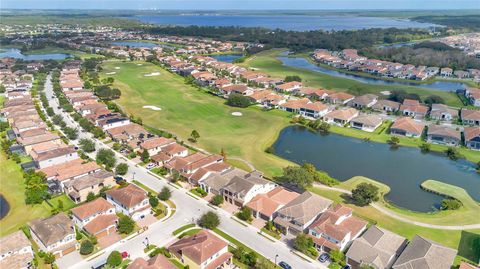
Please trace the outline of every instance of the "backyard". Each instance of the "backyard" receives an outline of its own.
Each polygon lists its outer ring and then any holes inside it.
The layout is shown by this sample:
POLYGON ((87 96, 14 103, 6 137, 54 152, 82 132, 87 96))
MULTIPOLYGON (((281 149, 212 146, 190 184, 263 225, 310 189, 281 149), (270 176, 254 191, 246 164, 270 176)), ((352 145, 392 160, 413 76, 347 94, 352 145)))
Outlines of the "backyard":
MULTIPOLYGON (((178 136, 180 140, 186 141, 190 136, 192 130, 197 130, 200 137, 194 146, 201 148, 213 153, 219 153, 223 149, 228 157, 236 157, 248 161, 268 176, 281 174, 281 168, 292 163, 263 151, 274 142, 280 130, 289 124, 289 114, 282 111, 274 110, 266 112, 257 107, 241 108, 236 108, 225 105, 222 99, 207 93, 185 83, 182 77, 168 72, 161 68, 145 62, 131 62, 109 61, 103 64, 102 76, 110 76, 116 79, 113 86, 119 88, 122 92, 122 97, 116 102, 129 114, 140 116, 145 125, 170 132, 178 136), (162 110, 152 110, 143 106, 155 106, 162 110), (243 116, 233 116, 231 112, 241 112, 243 116), (155 76, 144 76, 153 73, 160 74, 155 76)), ((236 159, 232 164, 238 163, 236 159)))

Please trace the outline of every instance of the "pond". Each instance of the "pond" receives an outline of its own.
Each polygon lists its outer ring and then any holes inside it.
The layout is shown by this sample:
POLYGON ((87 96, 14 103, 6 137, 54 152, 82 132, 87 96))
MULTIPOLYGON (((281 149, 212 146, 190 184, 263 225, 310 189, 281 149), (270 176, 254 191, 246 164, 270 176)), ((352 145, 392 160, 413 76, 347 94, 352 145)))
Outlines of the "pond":
POLYGON ((214 58, 219 61, 224 62, 232 63, 235 59, 241 58, 244 55, 240 54, 220 54, 218 55, 210 55, 210 57, 214 58))
POLYGON ((361 76, 360 75, 350 74, 326 68, 316 65, 312 63, 306 59, 302 57, 292 57, 280 56, 282 57, 277 57, 284 65, 292 67, 306 69, 308 70, 325 74, 332 76, 350 79, 360 82, 368 84, 383 85, 389 85, 410 86, 426 88, 433 89, 441 91, 452 91, 454 92, 458 89, 466 89, 466 84, 460 82, 442 81, 434 81, 420 84, 412 82, 404 81, 394 81, 361 76))
POLYGON ((45 60, 63 60, 72 57, 70 54, 58 53, 33 54, 23 54, 19 49, 13 48, 2 48, 0 51, 0 58, 12 58, 21 59, 26 61, 45 60))
POLYGON ((419 186, 424 180, 433 179, 464 188, 475 200, 480 201, 480 177, 476 172, 473 163, 461 160, 454 161, 434 153, 422 154, 418 148, 401 147, 395 150, 390 149, 389 145, 380 143, 368 142, 358 139, 334 134, 322 135, 300 126, 291 126, 282 130, 279 137, 273 146, 277 155, 288 160, 298 163, 308 162, 313 164, 320 170, 326 171, 333 177, 343 181, 355 176, 364 176, 378 181, 390 186, 391 190, 386 196, 387 200, 401 207, 415 211, 426 212, 438 207, 443 197, 422 190, 419 186))
POLYGON ((306 31, 322 29, 325 30, 353 30, 373 28, 388 28, 392 27, 399 28, 421 28, 440 27, 438 25, 413 21, 407 19, 403 19, 380 17, 354 16, 347 15, 343 16, 329 15, 320 15, 316 16, 302 15, 230 15, 218 13, 219 14, 192 14, 170 15, 137 15, 131 17, 147 23, 166 25, 171 25, 188 26, 192 25, 203 26, 228 26, 251 27, 260 27, 272 29, 277 29, 297 31, 306 31))
POLYGON ((133 48, 148 48, 159 47, 173 49, 173 48, 174 47, 163 44, 158 44, 149 42, 135 41, 118 41, 110 43, 113 45, 120 46, 127 46, 133 48))
POLYGON ((6 200, 3 195, 0 194, 0 220, 4 218, 8 213, 10 209, 9 203, 6 200))

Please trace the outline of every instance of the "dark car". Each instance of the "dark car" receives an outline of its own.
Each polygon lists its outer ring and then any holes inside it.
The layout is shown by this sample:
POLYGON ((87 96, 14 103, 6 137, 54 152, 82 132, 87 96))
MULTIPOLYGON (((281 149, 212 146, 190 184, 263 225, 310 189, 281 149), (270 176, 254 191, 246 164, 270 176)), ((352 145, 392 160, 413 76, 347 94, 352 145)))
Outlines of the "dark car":
POLYGON ((343 269, 351 269, 351 266, 349 265, 345 265, 347 266, 343 267, 343 269))
POLYGON ((283 261, 282 260, 279 264, 280 267, 284 269, 292 269, 292 267, 290 265, 283 261))
POLYGON ((120 176, 115 176, 114 178, 117 183, 124 181, 124 178, 120 176))
POLYGON ((328 261, 330 257, 329 254, 325 253, 321 254, 318 259, 318 260, 323 263, 327 261, 327 259, 328 261))

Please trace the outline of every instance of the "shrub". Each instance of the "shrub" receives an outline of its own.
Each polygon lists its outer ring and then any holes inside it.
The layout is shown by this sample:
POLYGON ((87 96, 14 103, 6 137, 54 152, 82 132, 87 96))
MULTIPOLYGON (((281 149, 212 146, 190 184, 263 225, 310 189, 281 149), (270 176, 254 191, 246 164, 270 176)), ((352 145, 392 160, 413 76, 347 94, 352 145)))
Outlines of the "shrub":
POLYGON ((135 226, 135 223, 129 216, 125 215, 121 215, 118 221, 118 231, 123 234, 128 234, 132 232, 135 226))
POLYGON ((235 107, 239 107, 243 108, 247 107, 252 104, 251 100, 249 97, 239 94, 233 93, 229 95, 229 96, 226 103, 227 105, 235 107))
POLYGON ((294 249, 295 249, 303 253, 307 253, 308 249, 315 246, 314 245, 313 240, 308 236, 305 234, 301 233, 297 235, 297 236, 294 240, 293 245, 294 249))
POLYGON ((94 246, 92 242, 88 240, 84 240, 81 244, 80 249, 80 254, 85 255, 91 254, 93 252, 94 248, 94 246))
POLYGON ((419 147, 422 153, 425 153, 430 152, 430 144, 426 143, 422 143, 419 147))
POLYGON ((115 267, 120 265, 122 261, 122 257, 119 251, 112 251, 108 257, 107 260, 107 264, 111 266, 115 267))
POLYGON ((454 210, 459 209, 462 205, 463 204, 459 201, 455 199, 444 199, 443 201, 442 199, 441 208, 443 210, 454 210))
POLYGON ((244 207, 236 214, 239 219, 246 221, 251 221, 253 219, 252 212, 250 208, 244 207))
POLYGON ((165 185, 165 188, 164 186, 158 195, 158 198, 163 201, 166 201, 170 199, 171 195, 171 190, 167 187, 165 185))
POLYGON ((360 206, 365 206, 371 203, 371 202, 378 201, 379 197, 378 196, 378 187, 372 184, 368 183, 361 183, 356 186, 356 188, 352 190, 352 197, 356 204, 360 206))
POLYGON ((218 194, 216 195, 212 198, 211 203, 216 206, 220 206, 224 201, 224 199, 222 195, 218 194))
POLYGON ((202 215, 199 221, 199 225, 204 228, 210 229, 211 230, 215 228, 220 224, 220 220, 218 216, 218 215, 211 211, 208 212, 202 215))
POLYGON ((125 163, 121 163, 119 164, 118 164, 115 170, 115 173, 119 175, 125 175, 128 171, 128 165, 125 163))
POLYGON ((152 208, 156 208, 159 204, 159 201, 157 197, 153 196, 152 195, 149 199, 149 204, 150 204, 152 208))

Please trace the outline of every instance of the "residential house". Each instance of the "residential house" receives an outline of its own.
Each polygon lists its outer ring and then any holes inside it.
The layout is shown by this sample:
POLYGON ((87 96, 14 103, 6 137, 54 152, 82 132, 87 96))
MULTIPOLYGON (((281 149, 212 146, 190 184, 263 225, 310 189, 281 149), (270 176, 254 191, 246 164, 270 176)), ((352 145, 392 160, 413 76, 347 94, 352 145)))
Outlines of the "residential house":
POLYGON ((235 177, 244 177, 248 174, 246 171, 236 168, 231 168, 224 171, 207 173, 202 179, 198 180, 198 184, 205 192, 212 193, 216 195, 221 195, 224 187, 235 177))
POLYGON ((430 118, 434 120, 447 121, 451 121, 458 117, 458 110, 449 107, 443 104, 432 104, 431 110, 430 113, 430 118))
MULTIPOLYGON (((198 169, 209 166, 214 164, 223 163, 223 157, 215 154, 211 155, 206 155, 202 153, 198 152, 184 157, 180 157, 180 156, 172 158, 169 162, 164 163, 164 167, 165 167, 171 171, 177 171, 181 175, 187 179, 197 171, 198 169)), ((195 184, 195 181, 190 183, 195 184)))
POLYGON ((51 133, 46 133, 44 134, 31 137, 23 138, 21 137, 17 138, 17 142, 23 146, 25 150, 26 153, 30 155, 32 147, 38 144, 50 141, 54 143, 59 145, 63 144, 63 143, 59 136, 55 134, 51 133))
POLYGON ((366 229, 368 223, 365 221, 353 216, 353 210, 345 206, 340 204, 328 209, 320 215, 320 217, 311 224, 308 229, 308 233, 313 240, 315 247, 320 251, 338 250, 342 251, 366 229))
POLYGON ((30 154, 32 158, 35 163, 36 167, 40 169, 55 165, 60 164, 74 160, 79 158, 78 154, 73 146, 68 146, 64 145, 63 147, 54 148, 50 150, 46 150, 38 151, 32 150, 30 154))
POLYGON ((331 124, 335 124, 341 126, 342 126, 350 122, 351 120, 359 115, 359 111, 353 108, 343 108, 345 109, 340 109, 332 111, 328 113, 324 116, 324 121, 331 124))
POLYGON ((130 120, 117 113, 109 113, 111 114, 107 114, 99 116, 96 120, 96 125, 103 129, 105 131, 109 129, 113 128, 130 124, 130 120))
POLYGON ((255 172, 249 173, 242 177, 237 176, 233 177, 231 181, 226 185, 222 189, 222 193, 226 202, 242 207, 246 204, 257 195, 266 193, 274 189, 277 185, 271 181, 263 179, 261 175, 258 172, 254 171, 255 172))
POLYGON ((286 102, 279 105, 279 109, 289 112, 295 113, 299 113, 300 112, 300 108, 304 106, 309 103, 310 103, 310 100, 307 98, 304 98, 300 99, 293 99, 286 101, 286 102))
POLYGON ((129 141, 137 139, 143 139, 148 138, 149 134, 142 126, 135 123, 130 123, 130 124, 113 128, 107 129, 106 131, 108 135, 112 138, 112 140, 124 143, 128 143, 128 141, 129 141))
POLYGON ((171 145, 176 144, 176 141, 172 138, 158 137, 154 137, 144 141, 140 144, 140 148, 144 151, 144 150, 148 150, 149 156, 152 156, 158 153, 165 147, 171 145))
POLYGON ((371 107, 375 110, 383 112, 394 112, 400 109, 400 103, 388 100, 379 100, 371 107))
POLYGON ((166 146, 162 148, 160 152, 150 157, 151 160, 159 166, 162 166, 167 162, 171 160, 175 157, 180 157, 182 158, 188 156, 188 149, 185 147, 177 143, 175 143, 166 146))
POLYGON ((317 101, 315 102, 310 102, 306 104, 301 106, 299 111, 300 115, 305 116, 303 117, 308 117, 317 119, 322 117, 330 111, 332 110, 332 108, 322 103, 322 102, 317 101))
POLYGON ((408 242, 405 238, 376 226, 371 226, 362 236, 354 240, 346 253, 346 263, 352 267, 352 269, 361 269, 361 266, 370 266, 379 269, 390 269, 397 258, 404 249, 408 242))
POLYGON ((34 255, 31 243, 22 230, 17 231, 12 233, 1 238, 0 239, 0 268, 5 268, 26 269, 32 267, 32 262, 34 255))
POLYGON ((364 95, 363 95, 355 97, 350 101, 348 103, 349 106, 359 109, 368 108, 372 107, 377 101, 379 97, 373 94, 366 94, 364 95))
POLYGON ((326 211, 332 203, 332 201, 315 194, 306 191, 291 201, 279 210, 277 211, 277 215, 274 219, 274 224, 286 234, 290 233, 295 235, 299 233, 302 233, 317 219, 318 215, 326 211))
POLYGON ((416 235, 411 241, 400 255, 392 267, 392 269, 409 269, 413 268, 418 269, 450 269, 456 256, 457 252, 456 250, 443 246, 435 242, 416 235))
POLYGON ((101 197, 77 207, 71 209, 73 221, 79 228, 84 230, 91 235, 100 238, 115 232, 118 219, 115 211, 115 207, 111 204, 107 202, 104 198, 101 197))
POLYGON ((460 144, 461 140, 461 136, 460 131, 458 131, 450 127, 442 125, 430 125, 429 127, 428 125, 427 136, 427 141, 431 143, 440 144, 451 146, 457 146, 460 144))
POLYGON ((252 199, 245 205, 247 208, 251 209, 254 217, 256 218, 260 218, 267 221, 272 221, 276 216, 276 212, 294 199, 300 195, 295 192, 287 190, 282 187, 276 187, 276 188, 266 193, 257 195, 252 199))
POLYGON ((471 104, 476 107, 480 107, 480 88, 477 88, 467 87, 465 91, 465 95, 467 99, 469 99, 471 104))
POLYGON ((400 107, 400 110, 404 116, 407 116, 420 119, 425 117, 427 114, 429 109, 427 106, 420 104, 418 100, 405 99, 400 107))
POLYGON ((178 269, 170 260, 163 255, 159 254, 153 257, 152 257, 147 260, 141 257, 136 258, 134 261, 127 266, 127 269, 178 269))
POLYGON ((149 203, 149 198, 146 192, 142 189, 134 184, 129 184, 128 186, 121 188, 115 189, 111 189, 106 192, 106 197, 107 201, 114 205, 116 209, 116 211, 130 216, 134 220, 136 221, 148 215, 151 211, 151 207, 149 203))
POLYGON ((202 230, 197 234, 185 237, 175 242, 167 248, 169 251, 183 263, 190 268, 203 269, 228 269, 233 267, 232 258, 233 255, 228 251, 228 243, 214 235, 210 232, 206 230, 202 230))
POLYGON ((462 122, 465 125, 473 125, 480 126, 480 110, 476 110, 462 109, 460 115, 462 122))
POLYGON ((62 183, 64 192, 75 202, 78 203, 86 201, 89 193, 94 193, 92 194, 98 195, 103 188, 109 188, 115 186, 115 181, 112 172, 101 170, 96 172, 85 175, 62 183))
POLYGON ((62 212, 44 219, 35 219, 29 223, 30 233, 33 239, 42 251, 52 253, 57 257, 61 257, 76 250, 77 248, 77 243, 75 237, 75 227, 72 221, 65 213, 62 212))
POLYGON ((356 97, 352 95, 344 92, 335 92, 330 94, 325 97, 325 101, 332 104, 347 104, 347 103, 355 98, 356 97))
POLYGON ((226 86, 225 86, 218 90, 225 96, 223 97, 227 98, 231 93, 247 96, 251 95, 254 92, 253 89, 252 89, 246 85, 240 84, 234 84, 226 86))
POLYGON ((390 129, 390 133, 393 135, 398 135, 410 137, 415 137, 417 138, 421 136, 426 125, 413 119, 408 117, 401 117, 403 118, 399 118, 391 125, 390 129))
POLYGON ((368 132, 373 132, 382 124, 383 120, 383 118, 377 115, 371 114, 365 114, 357 116, 350 121, 350 127, 362 130, 368 132))
POLYGON ((453 69, 446 67, 445 68, 441 68, 440 73, 441 76, 444 77, 452 77, 453 75, 453 69))
POLYGON ((56 165, 37 170, 38 171, 44 173, 47 181, 57 181, 62 183, 96 172, 102 169, 94 162, 85 162, 81 159, 75 159, 75 160, 61 164, 56 165))
POLYGON ((470 149, 476 150, 480 150, 480 126, 475 126, 477 127, 465 127, 464 130, 464 136, 465 146, 470 149))
POLYGON ((297 90, 301 88, 303 83, 295 81, 290 81, 292 82, 289 82, 275 86, 275 90, 281 92, 292 92, 297 90))
POLYGON ((463 260, 462 262, 461 260, 460 265, 458 269, 478 269, 480 268, 476 266, 465 262, 463 260))

